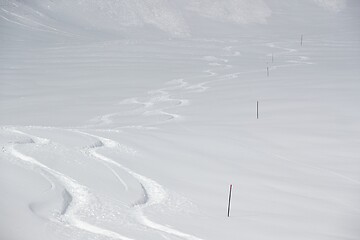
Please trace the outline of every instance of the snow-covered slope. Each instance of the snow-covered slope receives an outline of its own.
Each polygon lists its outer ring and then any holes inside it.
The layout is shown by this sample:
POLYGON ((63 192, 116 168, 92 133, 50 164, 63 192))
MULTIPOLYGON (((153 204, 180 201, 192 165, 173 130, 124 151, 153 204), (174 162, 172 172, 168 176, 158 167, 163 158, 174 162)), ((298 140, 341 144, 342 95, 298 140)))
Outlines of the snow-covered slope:
POLYGON ((292 23, 291 28, 295 28, 308 25, 309 17, 322 19, 333 18, 336 14, 340 14, 352 7, 358 7, 358 3, 354 1, 336 0, 294 0, 290 2, 275 0, 194 0, 136 0, 132 1, 124 0, 101 0, 77 1, 62 0, 58 1, 44 0, 25 0, 21 1, 9 0, 3 0, 1 7, 1 19, 2 25, 6 22, 11 24, 11 28, 16 26, 21 27, 25 30, 30 30, 34 33, 45 32, 68 36, 84 34, 84 31, 97 37, 101 37, 99 30, 103 34, 121 36, 125 38, 134 35, 141 38, 151 35, 165 36, 162 32, 173 37, 181 37, 198 36, 199 32, 217 36, 223 27, 234 36, 242 36, 233 31, 249 23, 251 28, 257 24, 268 24, 272 26, 274 16, 281 15, 282 19, 282 26, 289 27, 288 21, 292 23), (292 21, 300 17, 301 24, 294 25, 292 21), (283 18, 285 14, 291 15, 283 18))
POLYGON ((315 239, 320 240, 360 238, 360 114, 358 108, 360 85, 360 21, 359 1, 331 0, 125 0, 54 1, 46 0, 2 0, 0 7, 0 239, 10 240, 35 239, 63 240, 104 239, 140 240, 165 239, 217 240, 222 239, 315 239), (234 186, 230 217, 226 217, 229 184, 234 186), (258 120, 256 114, 257 101, 259 108, 258 120))

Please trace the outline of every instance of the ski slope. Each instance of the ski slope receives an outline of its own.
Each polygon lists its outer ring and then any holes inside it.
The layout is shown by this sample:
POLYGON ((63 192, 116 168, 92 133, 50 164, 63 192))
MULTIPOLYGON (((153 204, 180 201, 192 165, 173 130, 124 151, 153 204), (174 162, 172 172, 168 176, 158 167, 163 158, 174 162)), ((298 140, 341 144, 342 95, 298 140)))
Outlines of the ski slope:
POLYGON ((194 0, 103 0, 77 1, 3 0, 0 7, 0 239, 9 240, 37 239, 70 240, 153 240, 285 239, 347 240, 360 238, 360 113, 357 106, 360 101, 360 4, 355 0, 194 0), (230 218, 226 216, 229 184, 233 186, 230 218), (256 102, 260 108, 256 118, 256 102))

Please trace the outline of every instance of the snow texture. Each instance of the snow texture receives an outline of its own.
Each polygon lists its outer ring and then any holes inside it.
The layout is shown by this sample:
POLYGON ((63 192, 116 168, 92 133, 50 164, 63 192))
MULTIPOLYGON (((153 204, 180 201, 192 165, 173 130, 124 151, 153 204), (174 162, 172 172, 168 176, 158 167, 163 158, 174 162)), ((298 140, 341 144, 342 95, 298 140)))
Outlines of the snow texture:
POLYGON ((360 101, 360 40, 359 2, 353 0, 62 0, 1 0, 0 8, 0 240, 40 239, 63 240, 158 240, 213 240, 226 239, 327 240, 360 239, 360 113, 357 106, 360 101), (230 218, 226 216, 230 183, 233 187, 230 218))

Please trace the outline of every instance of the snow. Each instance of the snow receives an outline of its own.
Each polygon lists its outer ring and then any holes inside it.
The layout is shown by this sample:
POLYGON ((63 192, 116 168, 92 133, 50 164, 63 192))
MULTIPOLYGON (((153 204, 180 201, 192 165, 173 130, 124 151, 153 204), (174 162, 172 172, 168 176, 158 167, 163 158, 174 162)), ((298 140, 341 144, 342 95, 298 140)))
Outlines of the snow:
POLYGON ((31 239, 82 240, 120 239, 124 240, 155 239, 217 240, 222 239, 314 239, 321 240, 360 239, 360 113, 358 109, 360 85, 360 49, 359 2, 354 0, 267 0, 153 0, 29 1, 3 0, 0 6, 0 239, 13 240, 31 239), (226 216, 230 183, 233 187, 230 218, 226 216), (259 105, 259 120, 255 117, 257 101, 259 105))

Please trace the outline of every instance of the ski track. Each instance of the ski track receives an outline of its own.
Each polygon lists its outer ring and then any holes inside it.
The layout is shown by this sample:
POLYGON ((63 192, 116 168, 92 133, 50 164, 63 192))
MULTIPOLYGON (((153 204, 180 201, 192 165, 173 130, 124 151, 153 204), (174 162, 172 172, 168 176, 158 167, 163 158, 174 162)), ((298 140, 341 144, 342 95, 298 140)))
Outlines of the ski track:
POLYGON ((13 129, 9 129, 11 132, 24 135, 30 138, 29 143, 16 143, 8 146, 8 150, 10 154, 19 159, 33 166, 45 171, 50 175, 59 180, 63 185, 68 196, 64 199, 65 203, 61 212, 62 214, 61 216, 66 223, 76 228, 95 234, 100 235, 111 238, 125 240, 134 240, 134 239, 123 236, 118 233, 93 225, 82 220, 78 218, 76 213, 81 209, 86 209, 87 205, 91 204, 89 201, 90 197, 90 193, 88 188, 80 184, 73 179, 55 170, 48 167, 40 162, 34 158, 26 155, 22 153, 15 149, 15 145, 28 144, 35 144, 39 146, 49 144, 50 141, 47 139, 41 138, 27 134, 18 130, 13 129))
MULTIPOLYGON (((169 239, 167 235, 170 235, 189 240, 201 240, 200 238, 152 221, 144 215, 144 209, 151 206, 162 204, 168 199, 168 193, 160 184, 153 180, 140 174, 135 172, 116 161, 97 152, 97 149, 113 149, 132 154, 136 154, 135 150, 120 144, 113 140, 85 132, 85 129, 90 131, 92 127, 105 126, 114 123, 113 118, 119 116, 121 113, 111 113, 105 115, 99 116, 96 124, 92 125, 87 125, 81 128, 75 129, 62 129, 89 136, 95 138, 96 142, 90 146, 86 147, 84 152, 97 159, 102 162, 124 187, 125 191, 128 191, 129 187, 115 169, 117 168, 126 172, 138 181, 143 191, 143 197, 132 205, 133 213, 133 217, 142 225, 148 228, 159 232, 160 236, 166 239, 169 239)), ((118 233, 91 224, 79 219, 76 213, 81 209, 85 209, 90 202, 91 194, 88 188, 80 184, 73 179, 55 170, 50 168, 33 158, 22 153, 15 149, 15 145, 26 144, 35 144, 39 146, 50 144, 50 140, 30 135, 15 129, 16 128, 7 129, 14 133, 23 135, 28 137, 28 141, 20 142, 16 142, 7 148, 10 153, 15 157, 33 166, 38 168, 38 172, 49 181, 50 185, 48 191, 54 189, 55 185, 47 175, 59 180, 63 185, 65 189, 63 193, 64 204, 61 211, 61 215, 66 223, 74 227, 90 233, 114 239, 133 240, 118 233)), ((176 79, 168 82, 166 87, 148 92, 149 97, 148 100, 139 100, 139 98, 129 98, 122 101, 118 104, 130 104, 139 105, 136 111, 142 110, 142 115, 146 116, 151 115, 162 115, 167 116, 167 121, 181 118, 180 115, 168 112, 171 109, 189 104, 189 100, 185 99, 171 98, 173 90, 177 94, 181 93, 204 92, 210 87, 206 85, 211 83, 234 79, 243 74, 247 73, 264 72, 264 70, 253 70, 219 75, 216 70, 212 69, 202 71, 210 80, 194 84, 190 84, 183 79, 176 79), (165 107, 160 105, 165 103, 165 107)), ((208 62, 210 66, 222 67, 224 69, 228 69, 233 66, 228 64, 229 60, 224 58, 219 58, 212 56, 204 56, 203 60, 208 62)), ((300 61, 294 60, 288 61, 290 64, 271 66, 270 69, 306 64, 311 64, 306 56, 299 56, 300 61)), ((279 47, 273 43, 268 43, 266 46, 284 51, 271 56, 295 53, 297 49, 279 47)), ((328 170, 326 171, 332 174, 344 178, 355 183, 360 184, 360 182, 347 177, 332 171, 328 170)), ((147 125, 141 125, 137 126, 121 126, 116 128, 132 128, 147 129, 147 125)), ((229 46, 224 49, 229 53, 233 46, 229 46)), ((241 53, 235 52, 230 56, 241 56, 241 53)), ((101 129, 104 131, 120 131, 115 129, 101 129)), ((148 124, 151 125, 164 123, 164 121, 148 124)), ((278 156, 277 157, 287 161, 291 160, 278 156)), ((307 166, 312 168, 321 169, 313 166, 307 166)), ((152 129, 155 127, 148 127, 152 129)))
MULTIPOLYGON (((164 123, 171 120, 182 119, 181 115, 169 112, 176 107, 185 106, 189 104, 189 99, 184 99, 172 98, 171 94, 174 90, 177 94, 196 93, 204 92, 209 89, 208 84, 229 80, 233 80, 243 74, 265 72, 267 71, 264 64, 264 69, 259 69, 247 71, 236 72, 220 75, 216 71, 216 69, 208 69, 203 71, 210 80, 194 84, 191 84, 183 79, 175 79, 168 82, 166 84, 171 86, 147 92, 150 97, 146 100, 141 100, 135 97, 122 100, 119 104, 122 105, 141 105, 134 111, 142 111, 141 116, 166 116, 165 120, 155 122, 138 126, 139 127, 143 127, 157 125, 164 123), (162 107, 158 107, 157 104, 161 104, 164 103, 173 103, 168 106, 162 107)), ((222 70, 230 69, 234 65, 229 64, 229 60, 225 58, 220 58, 213 56, 205 56, 201 59, 206 62, 211 66, 222 67, 222 70)), ((86 126, 87 128, 103 126, 107 126, 114 123, 113 118, 116 117, 121 116, 121 112, 116 113, 111 113, 95 118, 97 122, 96 124, 86 126)), ((279 68, 296 66, 306 64, 315 64, 307 61, 309 58, 305 56, 298 56, 298 60, 288 60, 288 64, 274 65, 267 65, 270 70, 275 70, 279 68)), ((276 49, 280 49, 282 52, 267 54, 267 56, 279 56, 287 54, 293 54, 299 51, 293 48, 287 48, 278 46, 273 43, 267 43, 265 46, 276 49)), ((228 52, 230 52, 233 46, 223 48, 228 52)), ((232 56, 241 56, 237 50, 232 56)))
MULTIPOLYGON (((89 147, 88 148, 89 153, 94 157, 106 163, 108 163, 125 171, 136 179, 139 183, 143 191, 143 198, 133 204, 134 214, 135 219, 142 225, 151 229, 164 233, 176 236, 184 239, 193 240, 201 240, 201 239, 192 235, 184 233, 178 230, 172 228, 152 221, 145 216, 143 212, 144 209, 151 206, 161 204, 168 198, 168 194, 164 188, 160 184, 153 180, 138 173, 137 173, 114 160, 96 152, 96 148, 101 148, 116 149, 120 148, 120 152, 127 148, 117 142, 107 138, 102 137, 92 134, 75 130, 72 131, 89 136, 97 139, 96 143, 89 147)), ((131 149, 130 152, 134 152, 131 149)))
MULTIPOLYGON (((126 192, 127 190, 128 192, 128 186, 126 183, 120 176, 116 171, 115 169, 108 165, 111 164, 115 166, 119 167, 121 166, 118 166, 117 162, 114 161, 96 152, 96 149, 99 148, 105 147, 105 146, 104 142, 103 144, 104 138, 103 141, 100 140, 95 143, 92 145, 86 148, 86 152, 87 152, 96 159, 99 159, 115 176, 123 186, 126 192)), ((94 135, 93 135, 78 131, 75 131, 81 134, 83 134, 94 137, 94 135)))
MULTIPOLYGON (((139 117, 156 116, 166 116, 165 120, 160 120, 152 121, 149 123, 137 126, 135 127, 144 128, 155 125, 159 125, 172 120, 177 120, 182 118, 182 116, 178 114, 172 113, 168 110, 178 107, 185 106, 189 104, 189 100, 180 98, 171 98, 171 91, 186 89, 205 89, 205 87, 199 85, 189 86, 187 82, 182 79, 175 79, 168 82, 167 85, 172 85, 172 86, 150 91, 148 93, 148 100, 141 101, 139 98, 130 98, 122 100, 119 104, 122 105, 140 105, 139 107, 126 113, 136 113, 139 117), (163 103, 166 106, 162 106, 163 103)), ((107 126, 114 123, 113 118, 121 116, 122 112, 118 112, 114 113, 111 113, 104 115, 99 116, 94 119, 95 124, 86 125, 85 127, 88 128, 107 126)))
MULTIPOLYGON (((232 80, 238 77, 243 74, 253 73, 266 72, 266 67, 264 64, 264 69, 236 72, 222 75, 218 75, 214 69, 210 69, 203 71, 207 76, 212 78, 216 76, 216 79, 212 79, 198 84, 196 85, 202 89, 201 91, 205 91, 209 88, 206 85, 217 82, 222 82, 228 80, 232 80)), ((298 60, 292 60, 286 61, 290 64, 272 65, 267 64, 268 70, 274 70, 280 68, 297 66, 306 64, 310 65, 315 63, 307 61, 309 58, 305 56, 298 56, 298 60)), ((268 43, 264 45, 274 49, 280 49, 281 52, 266 54, 272 57, 295 53, 299 50, 292 48, 281 47, 273 43, 268 43)), ((208 63, 217 66, 222 66, 223 70, 228 69, 233 66, 229 64, 218 64, 219 60, 227 63, 230 62, 226 59, 206 56, 204 56, 203 59, 205 61, 211 61, 208 63)), ((233 46, 229 46, 224 48, 229 53, 233 47, 233 46)), ((241 54, 237 51, 231 56, 241 56, 241 54)))

